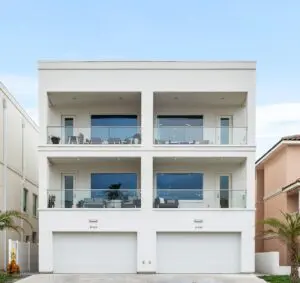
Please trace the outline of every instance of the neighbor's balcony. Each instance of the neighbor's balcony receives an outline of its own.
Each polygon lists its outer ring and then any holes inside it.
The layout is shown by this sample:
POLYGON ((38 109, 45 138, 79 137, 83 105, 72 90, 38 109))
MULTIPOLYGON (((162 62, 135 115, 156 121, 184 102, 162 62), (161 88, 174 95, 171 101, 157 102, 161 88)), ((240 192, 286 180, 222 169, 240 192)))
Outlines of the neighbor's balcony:
POLYGON ((83 127, 77 128, 73 127, 53 126, 48 126, 47 131, 47 137, 48 135, 47 143, 50 144, 98 144, 108 145, 117 144, 121 145, 132 144, 141 144, 141 131, 140 127, 105 127, 101 126, 83 127))
POLYGON ((140 190, 124 189, 75 189, 73 190, 48 190, 48 208, 103 208, 141 208, 141 201, 140 190))
POLYGON ((154 198, 153 207, 156 208, 206 208, 208 209, 211 208, 246 208, 246 190, 213 190, 177 189, 158 189, 154 191, 154 198))
POLYGON ((195 127, 191 126, 177 127, 173 127, 163 126, 165 127, 154 128, 154 144, 181 145, 185 144, 188 145, 206 145, 210 144, 217 145, 242 145, 247 144, 247 127, 211 127, 213 128, 205 127, 195 127))

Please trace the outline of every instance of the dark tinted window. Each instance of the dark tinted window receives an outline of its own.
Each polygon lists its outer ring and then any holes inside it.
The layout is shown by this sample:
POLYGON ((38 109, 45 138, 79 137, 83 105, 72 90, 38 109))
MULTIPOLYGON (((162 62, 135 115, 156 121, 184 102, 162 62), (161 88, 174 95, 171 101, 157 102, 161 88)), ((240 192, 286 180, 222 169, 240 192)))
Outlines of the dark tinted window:
POLYGON ((116 138, 125 139, 134 136, 137 132, 137 115, 92 115, 91 118, 92 133, 91 134, 92 138, 101 138, 102 140, 106 140, 110 138, 116 138))
POLYGON ((185 200, 196 200, 203 199, 203 173, 160 173, 156 175, 157 179, 157 195, 160 197, 185 200))
MULTIPOLYGON (((104 196, 105 195, 105 191, 111 186, 109 185, 117 184, 121 184, 120 190, 136 190, 137 188, 137 174, 135 173, 92 173, 91 176, 91 181, 92 197, 100 196, 104 196), (93 190, 102 190, 100 191, 94 191, 93 193, 93 190)), ((127 192, 125 191, 121 191, 125 193, 127 192)))
POLYGON ((156 118, 158 118, 158 122, 160 127, 167 126, 176 127, 187 126, 194 126, 199 127, 203 126, 203 116, 178 116, 170 116, 160 115, 156 118))

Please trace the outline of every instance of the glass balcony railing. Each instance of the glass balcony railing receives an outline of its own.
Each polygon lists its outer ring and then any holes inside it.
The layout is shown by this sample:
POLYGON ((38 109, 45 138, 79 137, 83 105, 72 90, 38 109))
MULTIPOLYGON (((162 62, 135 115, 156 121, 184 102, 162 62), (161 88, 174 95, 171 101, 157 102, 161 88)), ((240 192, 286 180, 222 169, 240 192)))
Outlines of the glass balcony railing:
POLYGON ((141 140, 140 127, 109 127, 95 126, 84 128, 72 127, 52 126, 48 126, 47 134, 48 138, 47 144, 52 144, 103 144, 108 145, 117 144, 121 145, 132 144, 141 144, 141 140))
POLYGON ((66 190, 48 190, 48 208, 141 208, 141 203, 140 190, 126 189, 73 189, 75 190, 70 189, 66 190))
POLYGON ((183 127, 163 127, 155 128, 154 131, 155 138, 154 143, 157 144, 171 144, 176 145, 185 144, 200 145, 198 144, 207 145, 211 144, 228 145, 240 145, 247 144, 247 127, 216 127, 212 128, 202 127, 185 126, 183 127))
POLYGON ((208 190, 204 189, 199 190, 191 189, 154 189, 154 196, 153 207, 156 208, 225 208, 246 208, 246 190, 208 190))

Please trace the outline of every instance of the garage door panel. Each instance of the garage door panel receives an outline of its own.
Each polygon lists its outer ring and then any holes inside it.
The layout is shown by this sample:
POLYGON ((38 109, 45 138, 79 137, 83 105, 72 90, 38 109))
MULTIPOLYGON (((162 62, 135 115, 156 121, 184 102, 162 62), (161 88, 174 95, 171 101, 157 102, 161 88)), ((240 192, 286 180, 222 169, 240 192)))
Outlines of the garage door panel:
POLYGON ((240 233, 157 233, 157 272, 160 273, 240 273, 240 233))
POLYGON ((54 257, 53 255, 54 261, 53 265, 55 273, 136 273, 136 267, 137 241, 135 233, 53 233, 54 257))

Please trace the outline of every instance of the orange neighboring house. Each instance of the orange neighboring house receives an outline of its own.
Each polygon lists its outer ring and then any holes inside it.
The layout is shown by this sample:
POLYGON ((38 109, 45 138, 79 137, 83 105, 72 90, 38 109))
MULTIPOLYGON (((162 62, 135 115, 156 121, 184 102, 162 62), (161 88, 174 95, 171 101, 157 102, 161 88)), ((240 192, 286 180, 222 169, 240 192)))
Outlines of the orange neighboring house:
MULTIPOLYGON (((263 226, 258 222, 264 219, 271 217, 281 218, 281 211, 291 213, 299 211, 300 193, 299 195, 300 185, 300 135, 285 136, 268 151, 256 161, 256 221, 257 225, 256 230, 256 235, 259 235, 263 230, 263 226)), ((278 251, 280 255, 280 265, 285 266, 289 265, 287 251, 284 245, 276 238, 268 238, 256 237, 256 252, 263 252, 278 251)))

